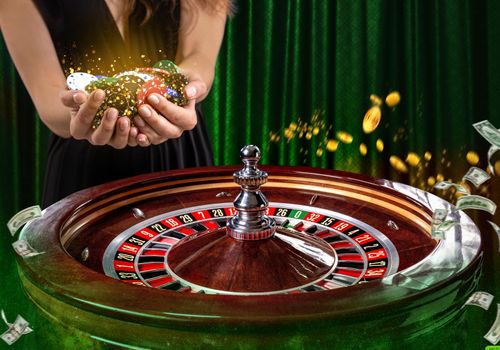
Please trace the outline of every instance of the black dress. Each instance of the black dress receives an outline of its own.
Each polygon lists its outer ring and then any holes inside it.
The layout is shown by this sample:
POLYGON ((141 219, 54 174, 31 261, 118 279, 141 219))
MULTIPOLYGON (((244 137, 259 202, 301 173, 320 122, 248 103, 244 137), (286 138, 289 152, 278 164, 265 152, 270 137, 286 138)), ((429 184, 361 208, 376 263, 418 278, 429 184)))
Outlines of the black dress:
MULTIPOLYGON (((155 8, 153 15, 146 24, 140 25, 144 18, 145 10, 138 0, 129 20, 129 38, 125 43, 104 0, 36 0, 35 2, 47 26, 53 41, 62 67, 66 75, 73 71, 88 71, 95 75, 110 75, 137 67, 151 66, 156 62, 163 59, 174 60, 177 43, 177 34, 180 15, 178 5, 173 10, 169 1, 153 1, 155 8)), ((45 207, 72 193, 85 188, 118 179, 151 172, 191 167, 212 165, 213 161, 211 146, 199 105, 197 107, 198 123, 193 130, 184 132, 180 138, 170 140, 160 145, 145 147, 128 147, 118 150, 108 146, 94 146, 85 140, 65 139, 55 135, 51 135, 41 206, 45 207)))

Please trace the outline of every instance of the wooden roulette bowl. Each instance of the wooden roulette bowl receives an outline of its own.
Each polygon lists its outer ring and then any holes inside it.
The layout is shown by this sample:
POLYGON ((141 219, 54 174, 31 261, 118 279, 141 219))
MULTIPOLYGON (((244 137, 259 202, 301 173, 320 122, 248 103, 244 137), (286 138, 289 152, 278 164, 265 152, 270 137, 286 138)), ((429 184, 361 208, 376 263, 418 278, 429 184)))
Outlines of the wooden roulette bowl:
POLYGON ((367 348, 374 344, 420 346, 434 341, 434 330, 448 327, 450 334, 457 331, 453 325, 461 316, 460 308, 477 284, 481 265, 481 240, 479 230, 468 216, 440 198, 407 185, 346 172, 300 167, 261 166, 270 175, 261 189, 269 203, 265 213, 277 225, 270 238, 243 240, 230 237, 226 225, 237 213, 233 203, 242 189, 233 181, 233 173, 242 167, 229 166, 179 170, 134 177, 80 191, 45 209, 42 217, 26 225, 20 235, 42 255, 18 260, 21 279, 27 294, 51 321, 78 331, 100 347, 114 346, 154 348, 176 347, 181 348, 238 348, 243 344, 249 348, 351 348, 355 345, 367 348), (448 209, 448 218, 459 222, 441 241, 431 237, 432 212, 437 208, 448 209))

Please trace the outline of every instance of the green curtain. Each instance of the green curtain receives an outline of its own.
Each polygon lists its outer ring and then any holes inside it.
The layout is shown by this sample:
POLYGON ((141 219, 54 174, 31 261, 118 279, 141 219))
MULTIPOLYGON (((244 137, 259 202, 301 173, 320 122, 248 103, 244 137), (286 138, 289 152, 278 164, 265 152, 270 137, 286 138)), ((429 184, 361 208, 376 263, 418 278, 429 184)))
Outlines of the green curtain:
MULTIPOLYGON (((286 1, 242 0, 237 2, 238 12, 228 23, 216 70, 216 77, 211 94, 203 104, 218 165, 239 163, 239 149, 245 144, 253 143, 260 146, 263 152, 262 163, 278 165, 302 165, 352 171, 396 180, 429 189, 428 177, 438 177, 459 181, 470 165, 466 160, 466 152, 473 151, 479 155, 479 167, 486 168, 488 143, 472 129, 472 123, 486 118, 500 128, 498 105, 500 98, 500 43, 500 0, 292 0, 286 1), (383 98, 392 91, 399 91, 402 100, 394 109, 382 105, 382 122, 372 134, 365 134, 361 127, 364 114, 371 107, 370 94, 383 98), (409 151, 421 157, 428 151, 432 157, 418 167, 408 166, 409 173, 399 172, 388 163, 391 155, 405 160, 409 151), (328 140, 338 140, 340 130, 352 136, 352 143, 339 143, 336 152, 329 151, 325 145, 328 140), (291 125, 306 125, 302 137, 297 129, 289 139, 291 125), (374 145, 379 138, 384 144, 384 151, 378 151, 374 145), (368 152, 363 156, 358 149, 362 142, 368 152)), ((39 202, 47 148, 48 130, 40 121, 0 38, 0 197, 0 223, 5 223, 18 210, 39 202)), ((4 225, 0 235, 2 278, 10 284, 0 288, 1 307, 14 314, 28 308, 28 303, 16 301, 13 295, 22 293, 17 277, 11 239, 4 225)), ((489 278, 482 284, 500 291, 497 274, 490 267, 489 278)), ((498 264, 498 253, 490 252, 485 257, 486 264, 498 264)), ((490 250, 496 244, 491 235, 486 242, 490 250)), ((493 220, 500 224, 499 214, 493 220)), ((484 345, 479 336, 478 344, 484 345)))
POLYGON ((220 56, 213 92, 204 107, 208 114, 217 164, 238 163, 238 149, 245 143, 253 143, 263 147, 265 164, 305 165, 354 171, 416 183, 416 169, 405 175, 398 174, 389 165, 388 158, 393 154, 404 160, 410 151, 422 156, 428 150, 434 158, 428 166, 428 174, 457 178, 467 170, 466 153, 472 149, 480 155, 481 165, 485 166, 485 144, 471 126, 474 121, 488 119, 500 127, 500 116, 495 111, 494 104, 500 96, 500 72, 495 60, 500 50, 496 40, 499 29, 500 5, 497 1, 423 1, 419 0, 319 1, 260 1, 238 1, 238 13, 229 23, 220 56), (381 124, 370 136, 363 133, 361 125, 364 114, 371 105, 369 95, 375 94, 383 98, 392 90, 401 92, 401 103, 393 110, 384 106, 381 124), (287 126, 299 119, 308 123, 317 113, 327 127, 309 139, 297 135, 288 143, 283 134, 287 126), (336 152, 325 151, 325 139, 334 138, 337 131, 346 131, 354 137, 351 144, 340 144, 336 152), (375 141, 380 138, 386 144, 383 153, 375 150, 375 141), (281 134, 280 142, 270 142, 270 130, 281 134), (358 150, 361 143, 367 145, 368 155, 362 156, 358 150), (447 168, 449 160, 455 166, 447 168))

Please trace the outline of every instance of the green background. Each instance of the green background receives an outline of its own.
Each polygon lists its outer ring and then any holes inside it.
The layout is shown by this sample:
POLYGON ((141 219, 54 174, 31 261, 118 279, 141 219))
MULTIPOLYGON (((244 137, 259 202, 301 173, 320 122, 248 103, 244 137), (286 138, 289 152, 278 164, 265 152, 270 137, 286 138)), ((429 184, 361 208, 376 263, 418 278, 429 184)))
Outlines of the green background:
MULTIPOLYGON (((487 119, 500 128, 500 114, 497 107, 500 100, 500 1, 492 0, 399 0, 277 1, 238 1, 238 12, 228 23, 211 94, 203 105, 214 147, 216 165, 237 164, 241 145, 252 143, 260 146, 263 153, 262 163, 278 165, 303 165, 356 172, 399 181, 429 190, 428 177, 441 176, 458 182, 470 166, 464 157, 468 151, 476 151, 480 158, 478 166, 484 169, 487 164, 486 153, 490 144, 472 129, 472 123, 487 119), (373 134, 364 134, 361 127, 363 116, 371 105, 369 96, 374 93, 383 99, 391 90, 401 93, 401 102, 396 108, 382 107, 382 121, 373 134), (402 174, 390 166, 389 157, 394 155, 405 161, 408 151, 422 155, 430 151, 432 158, 402 174), (285 138, 285 129, 298 122, 312 126, 322 123, 317 135, 285 138), (340 143, 336 152, 325 150, 326 140, 335 139, 337 131, 346 131, 354 137, 351 144, 340 143), (376 139, 384 140, 385 148, 381 153, 374 148, 376 139), (365 157, 358 151, 361 142, 367 146, 368 152, 365 157)), ((0 146, 3 151, 0 160, 0 223, 6 223, 10 217, 23 208, 39 203, 49 132, 39 119, 2 42, 0 42, 0 146)), ((466 310, 472 344, 454 344, 450 338, 450 348, 482 349, 489 344, 482 338, 494 321, 500 288, 498 242, 492 229, 482 224, 488 219, 500 224, 499 212, 493 217, 487 214, 470 212, 482 227, 485 250, 485 269, 479 288, 497 296, 489 311, 466 310)), ((34 308, 22 293, 17 274, 14 253, 10 246, 13 239, 4 225, 0 233, 0 308, 4 309, 11 323, 19 313, 29 320, 34 308)), ((33 334, 21 338, 12 348, 33 348, 33 334)), ((479 193, 499 201, 498 186, 491 185, 479 193)), ((449 201, 456 199, 448 194, 449 201)))

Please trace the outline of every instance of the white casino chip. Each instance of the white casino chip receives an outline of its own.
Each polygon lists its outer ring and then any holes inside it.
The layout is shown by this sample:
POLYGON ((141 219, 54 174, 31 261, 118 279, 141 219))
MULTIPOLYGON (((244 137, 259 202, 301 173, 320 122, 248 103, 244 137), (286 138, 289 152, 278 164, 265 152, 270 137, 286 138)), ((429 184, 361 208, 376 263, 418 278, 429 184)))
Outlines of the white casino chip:
POLYGON ((70 89, 74 90, 78 90, 85 91, 85 87, 90 83, 99 79, 93 75, 87 73, 81 72, 71 73, 67 78, 67 85, 70 89))

